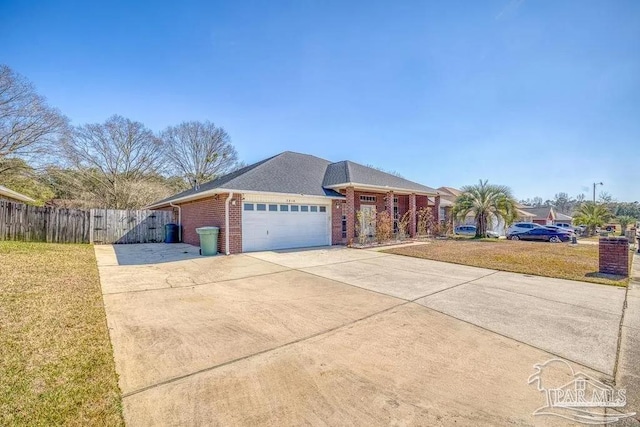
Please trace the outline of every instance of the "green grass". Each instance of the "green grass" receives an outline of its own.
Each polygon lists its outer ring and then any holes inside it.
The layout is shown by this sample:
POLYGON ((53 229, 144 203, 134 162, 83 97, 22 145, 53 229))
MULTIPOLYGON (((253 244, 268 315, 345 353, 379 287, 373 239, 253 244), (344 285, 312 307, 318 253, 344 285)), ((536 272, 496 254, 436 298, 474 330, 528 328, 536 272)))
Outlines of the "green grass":
POLYGON ((123 425, 120 391, 118 387, 93 248, 88 245, 0 242, 0 425, 50 426, 55 425, 123 425))
POLYGON ((528 242, 491 239, 468 239, 435 240, 427 244, 388 249, 384 252, 504 271, 558 278, 591 282, 626 287, 629 278, 598 274, 598 245, 589 245, 585 244, 573 245, 562 243, 528 242))

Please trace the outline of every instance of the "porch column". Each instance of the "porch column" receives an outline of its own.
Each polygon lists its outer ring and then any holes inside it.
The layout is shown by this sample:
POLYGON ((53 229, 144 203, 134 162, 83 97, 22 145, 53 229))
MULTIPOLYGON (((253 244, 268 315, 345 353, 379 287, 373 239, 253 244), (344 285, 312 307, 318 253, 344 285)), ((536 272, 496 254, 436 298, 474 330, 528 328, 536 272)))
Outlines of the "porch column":
POLYGON ((345 210, 347 228, 346 233, 347 244, 352 244, 355 237, 355 220, 356 216, 355 209, 355 193, 353 187, 348 187, 346 190, 346 202, 343 206, 345 210))
POLYGON ((390 216, 393 221, 394 219, 394 195, 393 191, 391 191, 386 193, 386 209, 390 216))
POLYGON ((437 195, 434 200, 435 200, 434 205, 434 218, 438 225, 440 222, 440 217, 439 219, 440 211, 440 197, 441 196, 437 195))
POLYGON ((409 233, 410 237, 415 237, 416 233, 416 195, 414 194, 410 194, 409 197, 409 210, 410 214, 409 233))

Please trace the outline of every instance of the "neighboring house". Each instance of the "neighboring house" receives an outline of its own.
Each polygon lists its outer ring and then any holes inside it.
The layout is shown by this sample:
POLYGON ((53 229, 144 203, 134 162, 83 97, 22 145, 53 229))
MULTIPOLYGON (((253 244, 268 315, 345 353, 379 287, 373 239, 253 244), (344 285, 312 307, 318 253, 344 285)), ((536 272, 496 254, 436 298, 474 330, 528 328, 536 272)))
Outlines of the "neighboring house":
MULTIPOLYGON (((451 209, 457 197, 464 193, 460 190, 452 187, 440 187, 436 190, 441 194, 441 201, 440 206, 444 206, 445 212, 444 214, 446 218, 452 218, 451 209)), ((507 227, 502 219, 493 217, 492 219, 491 226, 489 230, 497 233, 500 235, 505 235, 507 227)), ((518 215, 517 222, 532 222, 533 216, 527 212, 521 209, 522 205, 516 204, 518 215)), ((468 214, 463 221, 452 219, 454 226, 463 225, 475 225, 475 219, 473 214, 468 214)))
POLYGON ((532 216, 532 222, 542 225, 551 225, 559 223, 566 223, 571 224, 573 220, 572 217, 555 211, 554 207, 548 206, 543 206, 534 208, 530 207, 523 207, 522 210, 528 213, 532 216))
POLYGON ((1 185, 0 186, 0 200, 7 200, 11 202, 28 203, 34 203, 35 200, 23 194, 19 193, 1 185))
POLYGON ((440 197, 435 189, 365 166, 348 161, 334 163, 314 156, 291 152, 284 152, 153 204, 150 209, 174 209, 183 227, 183 242, 198 245, 199 241, 195 228, 205 226, 220 226, 219 251, 227 254, 252 251, 343 244, 353 241, 356 236, 356 212, 360 210, 375 212, 386 210, 397 219, 409 211, 413 211, 409 234, 416 235, 416 210, 429 206, 439 212, 440 197))
POLYGON ((455 223, 452 213, 452 208, 454 204, 457 197, 462 194, 461 190, 450 187, 444 187, 444 186, 437 189, 441 196, 441 200, 440 204, 441 208, 440 214, 440 218, 447 222, 451 224, 455 223))
POLYGON ((553 224, 564 223, 571 225, 573 221, 573 217, 570 216, 562 213, 556 212, 554 210, 555 216, 555 218, 553 224))

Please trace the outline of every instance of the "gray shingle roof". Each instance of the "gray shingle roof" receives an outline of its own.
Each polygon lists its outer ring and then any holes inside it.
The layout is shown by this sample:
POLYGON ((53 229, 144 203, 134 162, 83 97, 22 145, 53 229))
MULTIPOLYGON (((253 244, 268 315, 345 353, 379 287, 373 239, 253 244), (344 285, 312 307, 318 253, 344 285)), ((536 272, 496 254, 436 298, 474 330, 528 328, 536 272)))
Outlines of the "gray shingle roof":
POLYGON ((372 168, 347 161, 335 163, 315 156, 287 151, 243 168, 214 180, 200 185, 197 190, 193 188, 152 204, 151 207, 158 207, 174 201, 212 190, 228 190, 266 192, 294 194, 302 194, 310 196, 343 197, 340 193, 324 187, 350 182, 383 187, 400 188, 423 193, 437 193, 434 189, 372 168))
POLYGON ((559 212, 555 212, 554 210, 556 216, 556 220, 570 221, 574 218, 570 216, 559 212))
POLYGON ((298 194, 313 196, 342 197, 339 193, 323 188, 322 184, 329 161, 314 156, 287 151, 248 166, 209 182, 199 185, 198 189, 193 188, 167 198, 151 205, 158 206, 180 199, 215 189, 220 189, 298 194))
POLYGON ((349 161, 342 161, 329 165, 324 181, 324 186, 330 186, 348 183, 362 184, 383 187, 388 187, 398 189, 403 189, 423 193, 437 194, 437 190, 373 168, 349 161))
POLYGON ((535 218, 532 219, 542 220, 547 219, 551 210, 551 207, 547 206, 548 207, 540 207, 536 208, 526 207, 520 209, 530 214, 535 218))

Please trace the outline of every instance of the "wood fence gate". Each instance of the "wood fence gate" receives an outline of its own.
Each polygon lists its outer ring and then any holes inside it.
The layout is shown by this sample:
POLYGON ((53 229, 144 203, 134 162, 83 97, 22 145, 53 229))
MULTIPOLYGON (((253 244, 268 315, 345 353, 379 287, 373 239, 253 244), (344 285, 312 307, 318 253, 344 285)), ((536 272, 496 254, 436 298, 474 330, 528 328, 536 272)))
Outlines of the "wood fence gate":
POLYGON ((169 223, 173 222, 173 212, 169 211, 134 210, 92 209, 90 215, 90 234, 91 243, 100 244, 105 244, 154 243, 163 242, 165 234, 165 225, 169 223))

